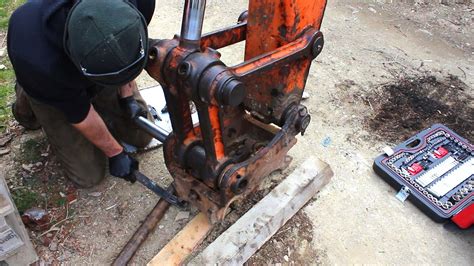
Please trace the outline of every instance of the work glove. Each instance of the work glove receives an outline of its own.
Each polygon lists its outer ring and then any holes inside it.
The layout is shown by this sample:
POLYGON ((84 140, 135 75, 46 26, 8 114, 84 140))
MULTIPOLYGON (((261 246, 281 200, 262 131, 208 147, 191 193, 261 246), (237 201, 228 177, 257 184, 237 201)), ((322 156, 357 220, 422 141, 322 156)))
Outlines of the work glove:
POLYGON ((138 170, 139 162, 133 158, 123 151, 121 153, 113 157, 109 158, 109 170, 111 175, 116 177, 121 178, 132 183, 136 183, 136 178, 134 172, 138 170))
POLYGON ((126 112, 130 119, 133 120, 140 116, 147 117, 147 111, 145 110, 141 107, 133 96, 128 96, 130 97, 122 98, 120 99, 120 103, 122 107, 126 112))

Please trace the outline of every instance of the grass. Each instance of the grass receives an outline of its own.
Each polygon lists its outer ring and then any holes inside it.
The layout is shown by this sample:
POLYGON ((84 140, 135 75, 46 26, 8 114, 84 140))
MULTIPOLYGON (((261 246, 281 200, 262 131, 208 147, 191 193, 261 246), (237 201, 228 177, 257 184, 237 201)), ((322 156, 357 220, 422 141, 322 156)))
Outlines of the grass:
POLYGON ((27 189, 22 188, 17 190, 13 191, 12 196, 14 202, 17 207, 19 212, 22 213, 27 210, 31 208, 36 206, 40 200, 40 196, 35 192, 31 191, 33 190, 27 189))
POLYGON ((38 162, 42 159, 41 152, 41 151, 46 149, 47 145, 47 142, 43 139, 39 140, 33 139, 31 139, 21 144, 21 160, 25 162, 26 163, 34 163, 38 162))
POLYGON ((0 65, 4 65, 7 69, 0 70, 0 133, 4 130, 7 122, 11 119, 11 114, 10 107, 14 92, 14 85, 15 75, 12 67, 6 55, 6 34, 8 26, 9 18, 11 14, 15 9, 27 0, 0 0, 0 49, 5 53, 0 59, 0 65))

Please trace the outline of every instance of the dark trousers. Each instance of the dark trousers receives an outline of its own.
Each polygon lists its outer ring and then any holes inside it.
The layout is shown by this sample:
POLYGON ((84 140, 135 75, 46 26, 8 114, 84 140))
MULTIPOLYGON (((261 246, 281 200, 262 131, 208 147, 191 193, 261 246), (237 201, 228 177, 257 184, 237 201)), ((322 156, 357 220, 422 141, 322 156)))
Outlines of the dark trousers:
MULTIPOLYGON (((91 187, 96 185, 104 179, 106 172, 107 159, 103 152, 90 142, 76 129, 68 122, 64 114, 57 109, 51 106, 40 102, 28 96, 24 91, 22 87, 17 84, 16 89, 17 102, 13 109, 15 117, 20 123, 22 119, 31 121, 31 117, 21 117, 27 114, 34 114, 36 120, 43 129, 49 141, 54 152, 65 171, 69 179, 81 187, 91 187)), ((103 119, 113 136, 117 139, 140 148, 146 147, 150 142, 152 137, 137 128, 129 118, 119 103, 118 90, 103 90, 91 101, 95 109, 103 119)), ((146 103, 137 90, 134 93, 134 97, 143 109, 148 110, 146 103)))

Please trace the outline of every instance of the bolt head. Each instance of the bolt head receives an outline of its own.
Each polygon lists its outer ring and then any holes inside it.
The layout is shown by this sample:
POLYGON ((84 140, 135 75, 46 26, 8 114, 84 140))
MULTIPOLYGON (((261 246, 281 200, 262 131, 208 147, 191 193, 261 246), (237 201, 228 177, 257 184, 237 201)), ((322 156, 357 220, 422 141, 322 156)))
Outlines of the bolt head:
POLYGON ((220 94, 220 98, 222 102, 222 104, 235 107, 236 106, 237 106, 243 102, 245 98, 245 92, 246 92, 244 84, 238 80, 232 79, 224 85, 221 89, 220 94))
POLYGON ((322 52, 324 45, 324 37, 321 35, 317 37, 313 44, 312 49, 312 53, 314 58, 315 58, 322 52))

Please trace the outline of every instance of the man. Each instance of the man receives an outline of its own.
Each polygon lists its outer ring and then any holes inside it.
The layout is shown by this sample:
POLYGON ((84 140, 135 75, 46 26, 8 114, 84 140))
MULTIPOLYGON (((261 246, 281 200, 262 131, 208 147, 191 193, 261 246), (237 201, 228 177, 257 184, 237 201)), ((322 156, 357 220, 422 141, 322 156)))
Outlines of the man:
POLYGON ((31 129, 42 127, 56 155, 63 166, 68 177, 80 187, 91 187, 97 184, 104 178, 107 161, 111 175, 134 182, 133 171, 138 169, 138 162, 125 153, 119 141, 143 148, 150 142, 151 137, 137 128, 131 120, 138 115, 147 116, 147 105, 138 92, 135 79, 144 68, 148 55, 148 44, 147 25, 150 21, 154 11, 154 0, 31 0, 14 12, 10 20, 8 35, 8 53, 17 77, 16 95, 17 99, 12 107, 15 118, 24 126, 31 129))

